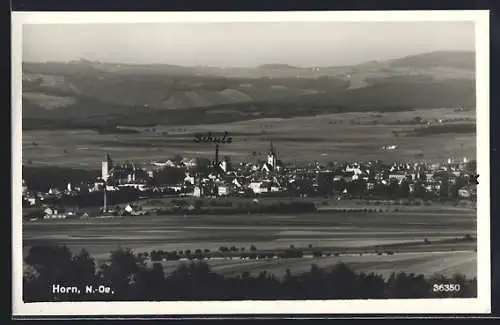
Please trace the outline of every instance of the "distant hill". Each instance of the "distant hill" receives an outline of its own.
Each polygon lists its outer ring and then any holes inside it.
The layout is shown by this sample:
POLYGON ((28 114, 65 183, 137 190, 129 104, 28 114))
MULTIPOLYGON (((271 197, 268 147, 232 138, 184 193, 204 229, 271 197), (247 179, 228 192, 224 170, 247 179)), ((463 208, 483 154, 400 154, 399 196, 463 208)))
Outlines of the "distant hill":
POLYGON ((414 55, 387 61, 372 61, 353 66, 301 68, 285 64, 268 64, 253 68, 183 67, 172 65, 137 65, 97 62, 82 60, 65 63, 52 62, 44 63, 23 62, 23 128, 66 127, 89 127, 129 123, 149 124, 160 123, 166 124, 207 123, 219 123, 252 118, 306 115, 340 111, 384 110, 465 106, 473 107, 475 103, 474 66, 474 52, 443 51, 414 55))
POLYGON ((266 64, 256 67, 259 69, 276 69, 274 70, 283 69, 298 69, 297 67, 286 64, 266 64))
POLYGON ((468 51, 437 51, 433 52, 409 56, 395 60, 389 61, 389 66, 394 68, 403 67, 411 67, 420 69, 440 67, 444 67, 462 69, 475 69, 475 53, 468 51))

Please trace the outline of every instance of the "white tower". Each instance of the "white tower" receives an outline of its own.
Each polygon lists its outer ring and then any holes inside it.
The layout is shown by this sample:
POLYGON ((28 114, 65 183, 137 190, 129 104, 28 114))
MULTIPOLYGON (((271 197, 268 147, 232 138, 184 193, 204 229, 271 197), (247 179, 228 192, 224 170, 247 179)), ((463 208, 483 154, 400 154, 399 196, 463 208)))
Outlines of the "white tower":
POLYGON ((108 180, 112 167, 112 161, 110 156, 108 155, 110 154, 106 154, 105 158, 102 162, 102 166, 101 171, 102 174, 101 177, 105 182, 108 180))

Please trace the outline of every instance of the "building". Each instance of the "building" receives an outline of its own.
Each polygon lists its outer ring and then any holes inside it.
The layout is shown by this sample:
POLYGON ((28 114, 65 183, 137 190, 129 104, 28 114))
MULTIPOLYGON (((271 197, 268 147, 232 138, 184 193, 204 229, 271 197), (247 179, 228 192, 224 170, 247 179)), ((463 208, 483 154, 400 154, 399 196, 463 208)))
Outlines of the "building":
POLYGON ((230 194, 230 190, 229 186, 225 185, 219 185, 218 187, 217 185, 218 196, 226 196, 230 194))
POLYGON ((465 188, 460 188, 458 191, 458 196, 461 198, 470 198, 471 196, 471 194, 469 190, 465 188))
POLYGON ((190 175, 190 173, 188 172, 186 172, 186 177, 184 178, 184 182, 185 184, 189 184, 194 185, 195 183, 195 177, 190 175))
POLYGON ((156 167, 177 167, 177 165, 171 160, 168 160, 164 161, 158 161, 152 162, 152 165, 156 167))
POLYGON ((24 179, 22 179, 22 193, 25 194, 28 190, 28 188, 26 184, 24 179))
POLYGON ((249 184, 249 188, 255 193, 261 193, 261 188, 262 182, 252 182, 249 184))
POLYGON ((181 165, 191 169, 197 167, 197 163, 196 159, 183 158, 181 161, 181 165))
POLYGON ((50 208, 51 207, 47 207, 43 212, 44 216, 42 217, 45 219, 65 219, 67 218, 67 214, 62 211, 50 208))
POLYGON ((266 172, 266 173, 275 172, 279 172, 281 171, 283 167, 283 163, 279 160, 278 161, 278 156, 274 146, 273 145, 272 140, 270 143, 270 147, 269 152, 268 152, 266 161, 263 163, 261 167, 257 167, 256 170, 260 170, 266 172))
POLYGON ((225 173, 229 172, 232 169, 230 157, 229 156, 225 156, 223 160, 219 162, 219 168, 225 173))
POLYGON ((349 165, 349 164, 345 167, 344 171, 347 173, 354 173, 356 175, 362 174, 361 168, 360 168, 359 164, 355 163, 357 164, 349 165))
POLYGON ((106 183, 109 178, 113 165, 111 158, 109 154, 106 154, 106 155, 101 165, 101 177, 106 183))
POLYGON ((197 186, 194 187, 192 195, 194 197, 201 197, 202 195, 202 187, 201 187, 197 185, 197 186))
POLYGON ((150 177, 149 171, 143 168, 140 168, 133 163, 127 162, 119 164, 113 163, 108 154, 105 159, 102 163, 102 173, 101 177, 104 182, 109 186, 116 185, 116 186, 128 184, 145 184, 150 177))
POLYGON ((406 179, 406 175, 402 173, 394 173, 389 175, 389 180, 395 180, 399 183, 404 182, 402 181, 406 179))
POLYGON ((274 147, 272 141, 270 143, 270 148, 269 152, 267 156, 267 163, 272 169, 276 168, 277 164, 277 155, 274 147))

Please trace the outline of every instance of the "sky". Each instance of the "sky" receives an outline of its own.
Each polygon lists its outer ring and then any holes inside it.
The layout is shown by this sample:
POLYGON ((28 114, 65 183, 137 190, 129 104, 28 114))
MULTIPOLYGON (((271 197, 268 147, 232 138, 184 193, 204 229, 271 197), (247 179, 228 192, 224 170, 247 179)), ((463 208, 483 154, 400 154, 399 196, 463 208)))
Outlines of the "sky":
POLYGON ((158 63, 188 66, 252 67, 264 64, 288 64, 296 66, 330 66, 356 64, 374 60, 383 60, 397 58, 409 55, 441 50, 474 50, 474 22, 293 22, 287 23, 259 22, 225 23, 160 23, 122 24, 118 23, 106 24, 40 24, 23 26, 23 61, 64 61, 84 59, 118 63, 158 63))

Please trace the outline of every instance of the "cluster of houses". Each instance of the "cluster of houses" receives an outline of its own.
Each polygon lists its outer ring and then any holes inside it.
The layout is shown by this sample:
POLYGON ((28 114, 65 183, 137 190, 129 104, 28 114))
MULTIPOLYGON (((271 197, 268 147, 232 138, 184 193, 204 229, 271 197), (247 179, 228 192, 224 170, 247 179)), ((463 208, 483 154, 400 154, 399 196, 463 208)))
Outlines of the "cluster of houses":
POLYGON ((201 175, 187 169, 183 184, 178 186, 181 193, 194 196, 258 195, 273 194, 290 194, 302 196, 311 196, 319 194, 331 194, 336 191, 340 194, 349 195, 350 188, 355 188, 358 193, 370 194, 378 185, 407 184, 409 194, 414 193, 417 185, 422 187, 425 192, 439 196, 444 182, 449 186, 458 185, 458 196, 462 198, 469 198, 475 195, 476 186, 471 186, 469 179, 473 176, 468 174, 466 169, 468 158, 459 161, 451 158, 445 163, 426 164, 422 163, 395 162, 388 165, 383 164, 379 161, 334 163, 324 166, 316 162, 303 166, 284 165, 278 158, 272 145, 265 162, 249 163, 243 162, 231 170, 221 169, 215 169, 207 175, 201 175), (363 188, 349 186, 350 183, 359 183, 363 188))
MULTIPOLYGON (((25 213, 23 213, 26 218, 36 220, 40 219, 49 220, 59 219, 78 218, 82 219, 90 217, 90 215, 101 215, 97 210, 94 214, 90 211, 84 211, 77 208, 63 208, 59 207, 57 208, 51 205, 43 206, 43 209, 33 209, 35 210, 26 209, 25 213)), ((111 215, 120 216, 124 216, 128 215, 135 216, 143 215, 148 213, 148 211, 143 210, 139 205, 129 204, 123 207, 116 207, 107 211, 111 215)))
MULTIPOLYGON (((137 166, 133 163, 115 164, 108 154, 102 162, 102 176, 92 184, 68 185, 64 191, 52 189, 45 193, 31 193, 23 182, 23 196, 25 204, 29 206, 39 205, 47 197, 70 195, 77 195, 82 192, 105 191, 118 191, 124 188, 132 188, 147 193, 167 190, 178 195, 198 197, 207 196, 239 196, 278 195, 309 196, 330 194, 349 195, 351 191, 368 195, 381 185, 407 184, 409 194, 415 192, 417 184, 427 192, 439 195, 443 183, 452 184, 459 184, 458 195, 462 198, 470 198, 475 196, 475 187, 464 181, 472 176, 468 174, 466 167, 469 162, 468 157, 459 160, 450 158, 446 163, 419 163, 395 162, 387 165, 379 161, 332 163, 325 166, 315 162, 300 166, 288 165, 279 160, 272 142, 265 161, 249 162, 241 162, 233 166, 229 158, 219 159, 219 149, 216 145, 215 159, 201 170, 198 160, 185 158, 152 163, 150 169, 137 166), (180 171, 181 177, 177 177, 176 181, 168 184, 159 184, 150 182, 162 169, 174 169, 180 171), (354 182, 357 186, 351 186, 354 182)), ((51 219, 60 215, 57 210, 55 213, 46 213, 51 219)))

